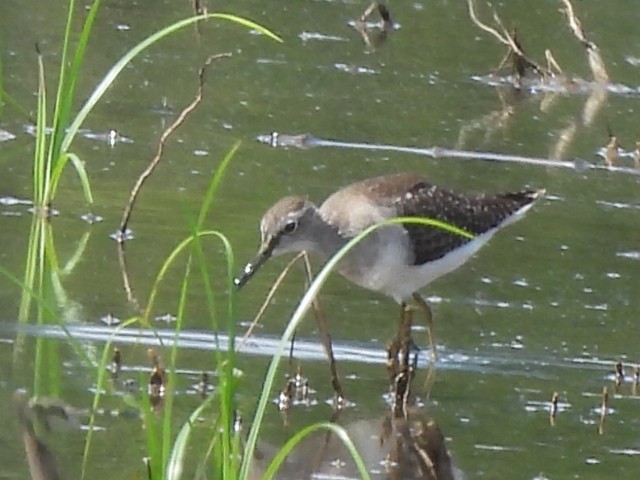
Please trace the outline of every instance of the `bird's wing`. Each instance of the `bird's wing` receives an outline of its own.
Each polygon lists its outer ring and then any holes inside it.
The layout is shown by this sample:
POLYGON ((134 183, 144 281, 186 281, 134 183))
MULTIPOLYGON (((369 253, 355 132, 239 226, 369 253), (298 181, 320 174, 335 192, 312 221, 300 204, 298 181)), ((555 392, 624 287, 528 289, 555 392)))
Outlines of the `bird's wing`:
MULTIPOLYGON (((397 174, 360 181, 333 194, 322 205, 321 214, 344 235, 352 236, 369 226, 391 218, 402 217, 420 217, 434 219, 447 223, 475 235, 479 235, 497 228, 538 197, 539 192, 531 191, 490 195, 461 193, 434 185, 421 176, 410 174, 397 174)), ((419 265, 438 259, 467 242, 468 238, 439 228, 406 222, 403 227, 407 233, 414 253, 414 264, 419 265)))

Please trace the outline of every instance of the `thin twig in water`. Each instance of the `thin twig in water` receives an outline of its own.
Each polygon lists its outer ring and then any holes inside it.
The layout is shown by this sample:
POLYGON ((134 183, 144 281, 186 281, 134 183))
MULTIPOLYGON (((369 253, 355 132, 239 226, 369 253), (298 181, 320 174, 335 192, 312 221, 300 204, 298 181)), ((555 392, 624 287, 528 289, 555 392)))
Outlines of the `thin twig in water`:
POLYGON ((479 27, 479 28, 496 37, 498 40, 500 42, 507 46, 510 46, 510 42, 506 39, 496 30, 481 22, 478 18, 475 11, 475 0, 467 0, 469 15, 474 24, 479 27))
POLYGON ((266 309, 270 304, 272 299, 280 285, 294 264, 306 254, 304 252, 300 252, 292 259, 290 261, 282 271, 274 283, 269 291, 258 312, 240 341, 237 348, 240 349, 250 336, 266 310, 266 309))
POLYGON ((184 122, 186 118, 199 104, 202 100, 203 96, 204 82, 204 74, 207 67, 213 62, 222 58, 227 58, 231 57, 232 53, 224 53, 210 56, 199 70, 199 81, 197 94, 192 102, 186 107, 182 111, 171 125, 163 132, 158 145, 158 149, 155 156, 139 177, 131 192, 126 206, 124 210, 117 238, 119 243, 124 243, 126 238, 125 234, 135 202, 143 185, 153 172, 161 160, 166 142, 170 135, 184 122))

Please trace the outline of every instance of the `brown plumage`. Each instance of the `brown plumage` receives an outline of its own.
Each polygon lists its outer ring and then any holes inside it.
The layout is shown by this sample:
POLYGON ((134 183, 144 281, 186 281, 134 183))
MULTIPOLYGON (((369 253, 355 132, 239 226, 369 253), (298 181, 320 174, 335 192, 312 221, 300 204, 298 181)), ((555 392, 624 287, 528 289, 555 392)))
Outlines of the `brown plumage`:
POLYGON ((401 302, 418 289, 458 267, 474 254, 498 229, 522 217, 535 200, 543 194, 542 190, 527 190, 515 193, 491 194, 473 194, 461 193, 431 184, 423 177, 414 174, 404 173, 373 178, 354 183, 333 194, 318 208, 305 197, 284 197, 265 213, 261 222, 262 244, 257 259, 246 266, 242 276, 235 281, 239 285, 243 285, 269 257, 286 252, 307 250, 327 259, 352 238, 370 226, 398 217, 420 217, 434 219, 447 223, 474 235, 472 239, 435 227, 411 223, 389 225, 378 229, 366 238, 344 258, 339 267, 339 272, 355 283, 369 289, 383 292, 401 302))

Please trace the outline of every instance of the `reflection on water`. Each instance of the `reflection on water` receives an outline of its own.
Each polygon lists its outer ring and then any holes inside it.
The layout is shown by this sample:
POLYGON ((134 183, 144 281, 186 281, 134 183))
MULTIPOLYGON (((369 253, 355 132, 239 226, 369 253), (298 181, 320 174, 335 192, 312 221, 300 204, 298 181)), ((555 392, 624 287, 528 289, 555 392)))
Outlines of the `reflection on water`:
MULTIPOLYGON (((434 416, 456 463, 469 478, 638 478, 638 465, 637 284, 640 247, 638 243, 637 104, 640 100, 635 36, 640 13, 622 0, 574 2, 588 42, 596 40, 610 80, 566 83, 567 76, 591 78, 588 54, 558 11, 561 2, 503 2, 495 7, 505 26, 517 25, 518 36, 531 56, 550 48, 565 74, 562 80, 524 84, 514 89, 513 78, 493 71, 504 49, 470 21, 465 2, 430 1, 390 5, 389 22, 379 10, 363 20, 364 3, 334 2, 281 3, 266 10, 261 2, 240 0, 232 7, 283 35, 283 45, 268 45, 256 35, 211 22, 166 42, 127 69, 88 121, 73 147, 93 180, 95 203, 89 216, 73 174, 63 175, 51 225, 56 242, 55 258, 60 264, 58 308, 89 361, 95 361, 97 347, 110 338, 123 354, 117 388, 106 394, 96 442, 103 458, 95 459, 94 477, 135 470, 141 452, 121 449, 121 438, 140 438, 140 421, 124 414, 123 397, 148 385, 147 347, 157 348, 163 357, 176 339, 180 347, 176 408, 183 419, 199 404, 202 392, 217 388, 211 349, 228 347, 228 337, 212 333, 204 294, 192 292, 187 325, 176 338, 174 330, 180 276, 170 271, 153 316, 156 333, 114 325, 138 312, 126 297, 111 233, 115 230, 133 182, 151 158, 162 130, 191 99, 195 69, 210 54, 234 50, 234 58, 208 77, 209 98, 168 144, 167 156, 142 195, 126 257, 139 302, 143 303, 166 254, 190 232, 190 222, 222 157, 239 139, 243 142, 221 185, 208 226, 227 234, 239 259, 255 251, 255 224, 265 207, 284 194, 307 193, 315 200, 359 179, 402 171, 422 172, 436 183, 466 190, 495 191, 527 184, 546 187, 549 194, 537 215, 494 241, 463 269, 433 284, 427 292, 434 307, 439 344, 437 374, 428 394, 415 385, 423 421, 408 428, 426 428, 434 416)), ((0 132, 0 266, 14 277, 24 270, 25 239, 30 229, 32 136, 26 131, 36 89, 33 43, 43 46, 47 69, 52 73, 65 12, 56 2, 36 1, 29 10, 16 0, 1 3, 3 27, 2 87, 23 109, 3 104, 0 132)), ((349 405, 340 420, 355 437, 378 437, 384 421, 387 356, 382 345, 393 335, 396 308, 334 278, 322 292, 349 405)), ((61 386, 46 393, 86 410, 93 400, 93 380, 60 326, 16 326, 18 287, 4 275, 0 281, 0 404, 10 405, 15 388, 32 388, 35 371, 29 359, 39 338, 48 350, 57 350, 61 386)), ((143 4, 109 2, 102 7, 78 89, 83 99, 122 52, 158 26, 191 13, 188 3, 171 2, 149 9, 143 4)), ((267 357, 273 353, 281 327, 300 297, 302 282, 294 271, 280 289, 257 334, 243 346, 241 385, 248 390, 261 383, 267 357)), ((292 406, 289 419, 292 431, 314 419, 329 419, 332 394, 322 349, 311 326, 304 326, 293 352, 315 391, 316 402, 292 406)), ((0 461, 8 475, 26 477, 23 445, 5 440, 21 429, 8 407, 0 418, 5 426, 0 461)), ((282 263, 275 262, 238 297, 237 323, 253 317, 282 263)), ((50 447, 60 455, 59 466, 75 469, 83 432, 72 432, 50 447)), ((274 399, 262 449, 268 454, 291 431, 283 427, 274 399)), ((389 442, 365 450, 380 473, 390 471, 389 442)), ((242 398, 247 419, 254 404, 253 390, 242 398)), ((226 292, 222 274, 212 279, 217 296, 226 292)), ((210 264, 216 272, 225 268, 215 247, 210 264)), ((310 440, 300 455, 316 451, 323 438, 310 440)), ((347 476, 340 459, 324 470, 347 476)), ((426 336, 418 327, 414 332, 418 345, 426 345, 426 336)), ((429 353, 422 351, 417 366, 424 371, 429 353)), ((487 21, 493 13, 482 9, 478 16, 487 21)), ((535 61, 546 66, 542 52, 535 61)))
MULTIPOLYGON (((492 350, 479 353, 454 349, 438 344, 437 370, 456 370, 479 373, 510 375, 548 379, 554 376, 545 374, 545 368, 592 371, 612 371, 610 380, 613 380, 615 363, 610 360, 587 353, 578 357, 563 357, 549 354, 543 357, 529 356, 526 352, 515 354, 524 347, 511 343, 491 343, 492 350)), ((55 325, 21 326, 0 322, 0 336, 8 343, 16 332, 42 338, 64 340, 71 337, 77 340, 103 343, 110 342, 114 344, 169 348, 176 344, 182 349, 191 349, 208 351, 227 350, 229 343, 228 336, 224 333, 183 330, 177 334, 174 330, 164 329, 149 330, 129 327, 124 328, 106 327, 95 325, 68 325, 63 328, 55 325)), ((336 361, 378 365, 387 365, 388 357, 383 344, 337 341, 332 342, 336 361)), ((270 358, 277 350, 281 338, 255 334, 238 348, 240 353, 270 358)), ((291 347, 292 356, 299 360, 318 362, 327 360, 323 345, 316 339, 308 339, 297 337, 291 347)), ((417 366, 424 369, 432 363, 429 351, 420 351, 417 358, 417 366)), ((197 374, 197 370, 183 369, 182 373, 197 374)), ((158 360, 155 356, 152 364, 157 365, 158 360)), ((635 376, 630 376, 625 379, 630 382, 635 376)))

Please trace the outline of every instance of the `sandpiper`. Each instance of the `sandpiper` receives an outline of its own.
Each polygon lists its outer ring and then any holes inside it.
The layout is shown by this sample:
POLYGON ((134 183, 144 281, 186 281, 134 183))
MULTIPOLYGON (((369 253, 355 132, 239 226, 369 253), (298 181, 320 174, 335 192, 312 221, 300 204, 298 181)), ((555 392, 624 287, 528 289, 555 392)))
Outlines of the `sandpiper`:
MULTIPOLYGON (((471 257, 501 228, 521 218, 543 194, 545 190, 524 190, 516 193, 476 194, 461 193, 434 185, 419 175, 404 173, 373 178, 354 183, 332 194, 318 207, 304 196, 287 196, 278 201, 264 214, 260 226, 262 240, 256 259, 246 265, 242 273, 234 282, 239 286, 243 286, 269 258, 289 252, 306 251, 327 260, 352 238, 370 226, 396 217, 423 217, 445 222, 471 234, 471 238, 452 233, 439 228, 415 223, 389 224, 375 230, 346 255, 339 264, 339 272, 349 280, 365 288, 387 294, 406 308, 406 303, 412 296, 425 310, 427 305, 417 292, 436 279, 458 268, 471 257)), ((430 323, 430 312, 426 312, 430 323)))

